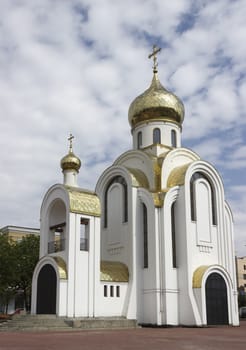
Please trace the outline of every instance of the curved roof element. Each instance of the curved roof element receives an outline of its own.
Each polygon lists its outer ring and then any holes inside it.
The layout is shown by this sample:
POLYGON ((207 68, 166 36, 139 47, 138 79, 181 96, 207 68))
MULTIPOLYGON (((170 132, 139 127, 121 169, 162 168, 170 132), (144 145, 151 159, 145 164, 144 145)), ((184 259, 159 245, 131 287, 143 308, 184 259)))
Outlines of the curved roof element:
POLYGON ((174 94, 169 91, 163 87, 158 78, 157 72, 155 72, 150 87, 143 93, 134 99, 129 108, 128 115, 130 125, 134 128, 138 124, 143 122, 156 121, 166 121, 173 122, 177 124, 181 127, 184 119, 184 106, 181 100, 174 94))
POLYGON ((207 271, 210 266, 204 265, 199 267, 194 271, 193 276, 193 281, 192 279, 193 288, 201 288, 202 282, 203 277, 205 272, 207 271))
POLYGON ((120 262, 110 261, 101 261, 100 271, 101 271, 100 275, 100 279, 101 281, 112 282, 128 282, 129 280, 129 274, 128 267, 124 264, 120 262))
POLYGON ((58 271, 60 279, 67 279, 67 271, 66 262, 60 257, 52 257, 56 262, 58 269, 58 271))
POLYGON ((100 201, 96 194, 94 192, 90 192, 88 191, 66 186, 67 187, 65 187, 67 191, 69 196, 70 210, 71 212, 85 214, 96 216, 100 216, 101 214, 101 210, 100 201))
POLYGON ((168 178, 167 185, 168 188, 172 188, 171 187, 184 185, 186 172, 188 168, 190 165, 190 163, 183 165, 173 169, 170 174, 168 178))

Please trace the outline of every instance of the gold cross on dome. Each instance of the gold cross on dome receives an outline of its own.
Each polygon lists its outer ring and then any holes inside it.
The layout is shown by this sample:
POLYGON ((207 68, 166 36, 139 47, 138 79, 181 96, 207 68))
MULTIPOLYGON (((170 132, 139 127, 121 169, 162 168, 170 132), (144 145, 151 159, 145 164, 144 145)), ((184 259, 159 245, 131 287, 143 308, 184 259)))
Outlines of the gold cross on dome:
POLYGON ((150 54, 149 54, 148 58, 152 58, 153 56, 153 61, 154 63, 153 68, 153 72, 155 73, 159 72, 157 70, 158 63, 157 62, 157 55, 156 57, 157 53, 159 53, 161 50, 161 48, 159 48, 155 45, 153 45, 153 52, 150 54))
POLYGON ((70 143, 69 147, 69 151, 72 152, 72 141, 74 138, 74 137, 70 132, 70 135, 68 139, 68 140, 70 143))

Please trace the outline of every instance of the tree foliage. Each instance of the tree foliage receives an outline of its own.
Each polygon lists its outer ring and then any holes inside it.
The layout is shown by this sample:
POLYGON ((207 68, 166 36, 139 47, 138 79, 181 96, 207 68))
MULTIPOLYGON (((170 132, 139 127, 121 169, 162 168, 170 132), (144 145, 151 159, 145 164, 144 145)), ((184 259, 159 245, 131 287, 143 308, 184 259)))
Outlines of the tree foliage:
POLYGON ((10 244, 7 235, 0 235, 0 298, 1 302, 5 307, 5 311, 7 314, 8 309, 7 307, 10 299, 14 296, 15 292, 15 282, 16 278, 15 271, 15 261, 14 246, 10 244))
POLYGON ((9 241, 7 236, 3 235, 0 235, 0 297, 1 301, 5 306, 5 311, 7 314, 7 307, 9 300, 19 292, 23 293, 24 301, 26 309, 30 310, 31 289, 32 275, 39 258, 39 237, 32 235, 27 236, 18 242, 9 241))

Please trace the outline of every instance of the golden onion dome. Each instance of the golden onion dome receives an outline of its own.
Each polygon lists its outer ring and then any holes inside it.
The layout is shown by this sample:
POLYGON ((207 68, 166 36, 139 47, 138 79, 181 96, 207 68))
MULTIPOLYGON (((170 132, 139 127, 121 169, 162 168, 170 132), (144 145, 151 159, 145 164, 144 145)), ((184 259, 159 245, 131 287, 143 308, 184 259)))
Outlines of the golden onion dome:
POLYGON ((158 79, 157 70, 154 70, 154 75, 150 87, 143 93, 134 99, 129 108, 128 115, 130 125, 134 128, 138 124, 143 122, 154 121, 168 121, 173 122, 181 126, 184 119, 184 106, 181 100, 174 94, 164 88, 158 79))
POLYGON ((68 154, 64 156, 61 160, 60 164, 63 171, 66 170, 74 170, 78 172, 81 166, 81 162, 79 158, 73 153, 72 146, 72 139, 74 138, 71 134, 70 137, 68 140, 70 141, 70 145, 68 154))

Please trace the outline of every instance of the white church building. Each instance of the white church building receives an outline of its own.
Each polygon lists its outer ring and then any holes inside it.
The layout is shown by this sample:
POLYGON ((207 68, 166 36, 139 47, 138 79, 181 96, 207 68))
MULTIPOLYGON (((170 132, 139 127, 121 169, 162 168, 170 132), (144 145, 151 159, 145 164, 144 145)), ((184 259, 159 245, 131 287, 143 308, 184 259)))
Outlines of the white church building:
POLYGON ((71 318, 121 317, 137 320, 137 324, 158 325, 190 325, 197 326, 221 324, 239 325, 234 250, 232 213, 225 199, 222 180, 215 168, 192 151, 181 146, 181 135, 184 116, 184 106, 180 99, 162 86, 158 78, 155 47, 152 55, 154 59, 153 78, 149 88, 133 100, 128 112, 133 144, 132 149, 119 156, 112 165, 104 171, 98 181, 94 192, 78 187, 77 178, 81 164, 80 159, 73 153, 71 136, 69 152, 61 161, 63 184, 56 184, 47 191, 41 206, 40 249, 40 259, 34 271, 32 289, 32 314, 54 314, 71 318))

